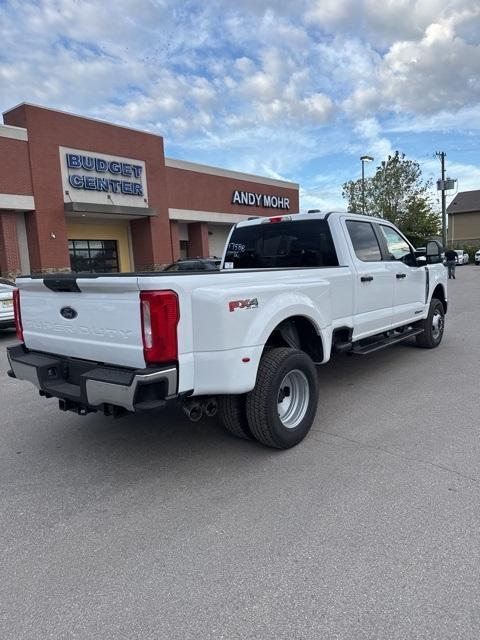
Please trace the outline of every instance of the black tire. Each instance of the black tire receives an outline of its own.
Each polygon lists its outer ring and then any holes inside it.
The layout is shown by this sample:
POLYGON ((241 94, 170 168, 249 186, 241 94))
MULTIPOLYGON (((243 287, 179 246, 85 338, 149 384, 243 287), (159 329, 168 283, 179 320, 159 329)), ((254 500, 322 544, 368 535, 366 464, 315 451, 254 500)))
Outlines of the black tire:
POLYGON ((240 395, 226 395, 218 397, 218 415, 224 426, 231 434, 239 438, 251 440, 253 437, 248 424, 246 413, 246 394, 240 395))
POLYGON ((295 349, 282 347, 269 350, 263 355, 259 365, 255 388, 247 394, 246 409, 248 422, 252 434, 260 443, 273 448, 285 449, 295 446, 307 435, 315 417, 318 400, 318 378, 314 363, 306 353, 295 349), (279 404, 289 396, 293 399, 284 406, 291 406, 291 420, 287 409, 282 422, 279 413, 279 404), (303 399, 297 403, 300 409, 294 411, 296 397, 303 399), (284 424, 290 420, 290 427, 284 424), (286 381, 286 387, 281 388, 286 381), (287 375, 291 376, 286 380, 287 375))
POLYGON ((416 336, 416 342, 419 347, 431 349, 437 347, 441 342, 443 336, 445 316, 444 308, 442 302, 438 299, 432 298, 430 305, 429 313, 427 317, 423 322, 423 333, 416 336))

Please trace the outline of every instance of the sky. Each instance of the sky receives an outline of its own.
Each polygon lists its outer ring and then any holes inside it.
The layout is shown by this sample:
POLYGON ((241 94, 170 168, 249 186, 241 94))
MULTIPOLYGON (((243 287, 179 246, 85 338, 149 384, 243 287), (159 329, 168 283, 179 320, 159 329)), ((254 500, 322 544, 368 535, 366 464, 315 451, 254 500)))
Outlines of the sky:
POLYGON ((446 151, 447 175, 458 179, 458 191, 480 189, 480 0, 234 0, 114 0, 0 0, 0 108, 2 112, 24 101, 163 134, 167 156, 300 183, 300 210, 347 208, 341 194, 344 181, 361 177, 360 155, 372 155, 376 161, 366 166, 366 176, 372 175, 377 165, 396 149, 420 163, 425 179, 438 179, 440 167, 435 151, 446 151))

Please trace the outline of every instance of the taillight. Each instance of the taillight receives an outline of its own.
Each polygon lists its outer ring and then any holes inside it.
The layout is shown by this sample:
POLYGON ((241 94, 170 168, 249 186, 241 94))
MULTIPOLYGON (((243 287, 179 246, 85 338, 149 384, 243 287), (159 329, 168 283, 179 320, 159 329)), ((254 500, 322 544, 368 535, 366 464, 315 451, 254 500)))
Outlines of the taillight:
POLYGON ((176 360, 178 356, 177 327, 179 320, 179 313, 178 296, 174 291, 141 291, 140 296, 143 341, 145 362, 149 364, 161 363, 176 360))
POLYGON ((13 289, 13 298, 14 314, 16 333, 18 339, 22 342, 24 342, 23 329, 21 317, 20 300, 20 293, 19 289, 13 289))

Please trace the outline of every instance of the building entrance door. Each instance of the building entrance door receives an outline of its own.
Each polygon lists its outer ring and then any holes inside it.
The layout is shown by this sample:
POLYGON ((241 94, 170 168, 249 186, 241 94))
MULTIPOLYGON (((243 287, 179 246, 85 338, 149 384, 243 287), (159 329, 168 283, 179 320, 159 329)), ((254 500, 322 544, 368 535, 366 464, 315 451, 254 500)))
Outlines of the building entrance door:
POLYGON ((69 251, 72 271, 80 272, 105 273, 119 272, 118 248, 116 240, 98 240, 79 239, 75 240, 69 240, 69 251))
POLYGON ((121 222, 105 224, 98 221, 87 220, 80 222, 67 222, 68 246, 72 270, 97 273, 133 272, 133 266, 130 254, 129 227, 129 222, 121 222))

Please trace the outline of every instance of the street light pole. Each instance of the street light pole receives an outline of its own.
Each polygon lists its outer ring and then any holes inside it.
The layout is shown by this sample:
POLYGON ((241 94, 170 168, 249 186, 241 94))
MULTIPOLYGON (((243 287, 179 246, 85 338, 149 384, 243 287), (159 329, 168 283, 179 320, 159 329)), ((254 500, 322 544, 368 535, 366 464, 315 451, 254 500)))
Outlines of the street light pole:
POLYGON ((365 192, 364 173, 364 162, 362 157, 362 164, 361 162, 362 168, 362 213, 365 214, 365 192))
POLYGON ((365 155, 360 157, 362 169, 362 213, 365 214, 365 172, 364 170, 365 162, 370 162, 374 160, 373 156, 365 155))

